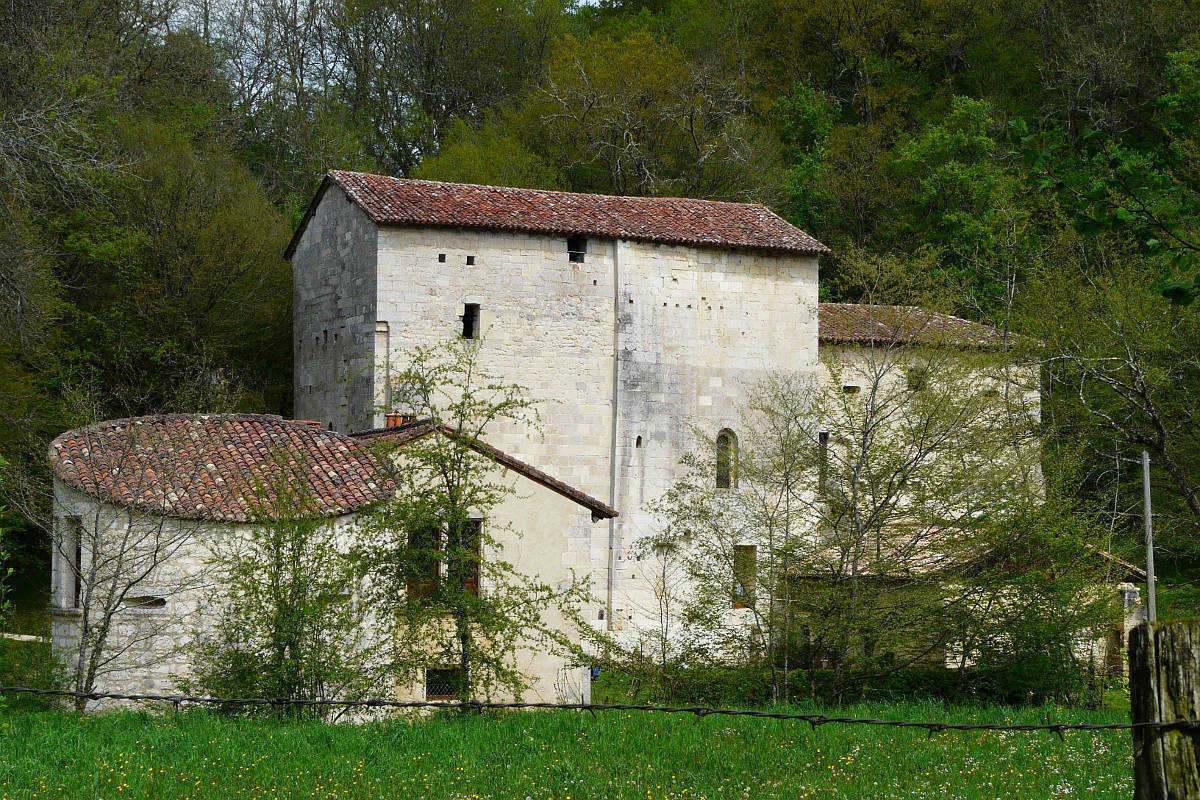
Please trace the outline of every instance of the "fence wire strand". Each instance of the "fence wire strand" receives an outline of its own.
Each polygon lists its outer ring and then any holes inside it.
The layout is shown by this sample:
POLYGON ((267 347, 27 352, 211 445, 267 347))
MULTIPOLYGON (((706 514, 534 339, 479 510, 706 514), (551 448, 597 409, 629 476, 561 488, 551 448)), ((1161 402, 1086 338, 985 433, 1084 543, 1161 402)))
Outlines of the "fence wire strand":
POLYGON ((448 709, 468 711, 533 709, 589 711, 631 711, 688 714, 700 717, 719 715, 805 722, 814 729, 821 725, 836 724, 918 729, 933 734, 947 731, 1052 732, 1061 735, 1069 731, 1148 730, 1200 732, 1200 720, 1185 720, 1166 722, 1006 724, 892 720, 869 718, 698 706, 663 706, 644 704, 615 704, 483 701, 405 701, 380 698, 349 699, 245 698, 225 698, 201 696, 107 693, 0 685, 0 694, 21 694, 91 700, 116 700, 171 703, 177 708, 184 704, 201 705, 297 707, 328 707, 373 709, 448 709))

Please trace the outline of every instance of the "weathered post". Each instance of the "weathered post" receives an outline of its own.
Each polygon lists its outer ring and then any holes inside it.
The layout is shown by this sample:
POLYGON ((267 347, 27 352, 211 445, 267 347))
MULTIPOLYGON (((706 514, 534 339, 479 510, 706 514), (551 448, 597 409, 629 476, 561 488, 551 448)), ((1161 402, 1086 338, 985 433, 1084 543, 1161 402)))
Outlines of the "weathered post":
MULTIPOLYGON (((1194 721, 1200 719, 1200 619, 1169 622, 1148 622, 1140 624, 1131 631, 1129 646, 1131 710, 1133 723, 1194 721)), ((1135 768, 1135 800, 1200 800, 1200 730, 1145 728, 1135 728, 1133 732, 1135 768)))

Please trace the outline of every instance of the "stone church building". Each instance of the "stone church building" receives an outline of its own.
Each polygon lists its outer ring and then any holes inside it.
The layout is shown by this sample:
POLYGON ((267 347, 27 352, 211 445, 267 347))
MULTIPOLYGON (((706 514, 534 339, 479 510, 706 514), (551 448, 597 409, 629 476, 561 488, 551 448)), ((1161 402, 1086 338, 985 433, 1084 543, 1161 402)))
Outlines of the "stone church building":
MULTIPOLYGON (((389 492, 371 466, 371 441, 412 435, 411 427, 394 425, 405 410, 389 393, 393 371, 414 348, 460 338, 479 341, 481 361, 492 374, 523 387, 540 405, 543 435, 499 428, 489 432, 485 456, 497 461, 519 491, 497 511, 498 522, 521 534, 505 557, 550 582, 571 574, 591 577, 595 605, 584 610, 589 625, 627 639, 655 623, 647 614, 648 582, 630 548, 653 526, 648 504, 668 490, 697 429, 735 448, 747 390, 763 377, 782 372, 816 376, 822 350, 877 343, 895 333, 880 329, 870 306, 818 304, 818 258, 827 248, 761 205, 674 198, 634 198, 444 183, 331 170, 326 176, 285 253, 293 265, 295 414, 303 423, 253 415, 125 419, 61 435, 50 448, 57 497, 52 609, 55 647, 69 656, 81 636, 81 576, 91 558, 83 542, 102 542, 150 517, 196 533, 123 606, 115 629, 144 630, 138 651, 165 654, 154 668, 113 669, 97 689, 162 690, 186 677, 187 626, 204 623, 200 589, 175 592, 158 574, 202 571, 205 537, 220 537, 250 523, 247 480, 279 448, 313 464, 312 481, 336 525, 389 492)), ((522 655, 536 700, 588 698, 587 672, 539 653, 522 655)), ((997 332, 979 324, 937 314, 933 323, 975 345, 993 340, 997 332)), ((412 687, 412 695, 436 696, 428 685, 412 687)))

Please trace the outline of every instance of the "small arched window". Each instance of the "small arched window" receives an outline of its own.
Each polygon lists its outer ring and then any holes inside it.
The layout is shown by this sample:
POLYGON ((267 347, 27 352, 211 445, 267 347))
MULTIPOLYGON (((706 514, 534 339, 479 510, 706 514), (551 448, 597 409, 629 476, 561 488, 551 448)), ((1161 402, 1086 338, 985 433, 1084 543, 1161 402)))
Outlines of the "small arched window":
POLYGON ((731 489, 736 488, 737 455, 737 437, 730 429, 722 429, 718 434, 716 440, 716 489, 731 489))

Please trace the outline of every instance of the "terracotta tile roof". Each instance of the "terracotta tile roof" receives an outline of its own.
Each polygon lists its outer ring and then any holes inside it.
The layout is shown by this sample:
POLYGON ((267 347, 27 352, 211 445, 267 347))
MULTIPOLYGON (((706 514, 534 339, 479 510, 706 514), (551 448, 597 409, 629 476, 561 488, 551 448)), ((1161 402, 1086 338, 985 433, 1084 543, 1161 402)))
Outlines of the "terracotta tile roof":
POLYGON ((909 306, 868 305, 836 303, 820 303, 819 308, 819 338, 820 342, 854 344, 936 344, 966 347, 995 347, 1002 343, 1001 334, 995 328, 958 317, 909 306))
POLYGON ((580 234, 663 243, 737 249, 761 249, 813 254, 828 252, 827 248, 762 205, 683 198, 626 197, 416 180, 337 170, 329 172, 285 254, 289 259, 313 209, 330 183, 338 186, 378 224, 438 226, 560 234, 580 234))
POLYGON ((248 415, 164 415, 116 420, 64 433, 51 442, 49 457, 54 473, 73 488, 111 503, 133 506, 178 518, 244 522, 294 513, 296 500, 305 504, 306 515, 337 516, 393 495, 395 487, 388 464, 357 439, 307 424, 270 416, 248 415), (281 497, 281 486, 288 486, 288 497, 281 497))
MULTIPOLYGON (((500 450, 477 439, 464 439, 465 443, 477 452, 539 484, 548 488, 590 510, 592 514, 593 521, 618 517, 618 511, 601 501, 500 450)), ((430 420, 419 420, 395 427, 368 430, 350 434, 358 439, 384 441, 393 446, 401 447, 438 430, 445 436, 453 437, 457 435, 455 429, 448 426, 438 426, 430 420)))

